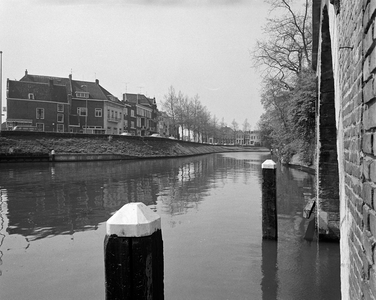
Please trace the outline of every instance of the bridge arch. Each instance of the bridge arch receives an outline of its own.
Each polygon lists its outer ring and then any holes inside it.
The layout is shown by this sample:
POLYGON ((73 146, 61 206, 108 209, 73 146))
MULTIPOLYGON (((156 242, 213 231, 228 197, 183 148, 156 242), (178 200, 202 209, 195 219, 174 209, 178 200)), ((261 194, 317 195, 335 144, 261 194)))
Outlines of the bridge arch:
POLYGON ((324 6, 321 12, 321 23, 318 72, 318 100, 316 112, 317 128, 317 153, 316 176, 317 187, 316 191, 317 195, 317 227, 320 240, 340 241, 340 229, 339 223, 340 219, 339 210, 339 179, 337 149, 337 134, 335 104, 335 90, 333 70, 332 51, 329 23, 329 16, 327 6, 324 6))

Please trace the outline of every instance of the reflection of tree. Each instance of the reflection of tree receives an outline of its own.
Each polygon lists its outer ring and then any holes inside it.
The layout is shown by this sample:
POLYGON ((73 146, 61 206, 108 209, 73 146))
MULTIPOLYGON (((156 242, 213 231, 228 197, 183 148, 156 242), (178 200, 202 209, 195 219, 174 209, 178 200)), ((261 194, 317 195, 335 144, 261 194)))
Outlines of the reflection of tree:
POLYGON ((170 185, 165 185, 159 196, 159 200, 162 200, 164 212, 173 215, 184 214, 190 209, 198 209, 198 205, 209 192, 213 188, 217 187, 218 182, 222 182, 222 187, 229 178, 235 182, 242 177, 244 184, 248 184, 251 176, 261 177, 261 163, 265 160, 263 155, 255 154, 254 157, 245 157, 240 154, 239 157, 232 155, 214 155, 191 159, 186 164, 182 164, 178 169, 175 177, 170 178, 170 185))
POLYGON ((1 181, 2 187, 7 193, 9 225, 7 229, 10 234, 19 234, 30 237, 30 240, 42 238, 50 235, 69 234, 79 231, 96 229, 99 223, 105 222, 113 212, 125 204, 131 202, 142 202, 150 206, 156 205, 157 201, 161 201, 163 211, 169 215, 183 214, 192 209, 198 209, 201 202, 211 189, 216 187, 220 178, 234 180, 242 179, 246 185, 252 173, 259 174, 261 161, 259 155, 232 157, 228 155, 213 154, 209 155, 172 159, 112 162, 96 162, 53 164, 24 164, 4 167, 0 171, 0 176, 7 179, 1 181))
POLYGON ((186 213, 187 210, 193 208, 198 209, 198 204, 204 197, 208 188, 206 175, 212 172, 214 156, 206 158, 205 167, 211 166, 211 170, 203 167, 203 160, 194 160, 180 166, 177 170, 175 178, 171 176, 169 185, 164 186, 159 196, 159 200, 161 200, 164 207, 164 211, 172 215, 181 214, 186 213))

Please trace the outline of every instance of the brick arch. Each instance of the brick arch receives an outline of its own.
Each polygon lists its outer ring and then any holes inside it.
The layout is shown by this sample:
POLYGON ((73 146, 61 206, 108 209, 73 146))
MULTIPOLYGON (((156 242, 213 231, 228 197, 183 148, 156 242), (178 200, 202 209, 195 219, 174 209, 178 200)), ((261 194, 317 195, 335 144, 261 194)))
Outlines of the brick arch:
POLYGON ((317 126, 317 163, 316 167, 317 191, 317 227, 320 240, 324 240, 339 241, 340 236, 339 221, 339 181, 337 151, 337 133, 335 113, 335 94, 333 70, 331 40, 329 28, 329 18, 327 6, 324 6, 322 10, 321 23, 321 37, 320 46, 321 44, 318 84, 317 126))

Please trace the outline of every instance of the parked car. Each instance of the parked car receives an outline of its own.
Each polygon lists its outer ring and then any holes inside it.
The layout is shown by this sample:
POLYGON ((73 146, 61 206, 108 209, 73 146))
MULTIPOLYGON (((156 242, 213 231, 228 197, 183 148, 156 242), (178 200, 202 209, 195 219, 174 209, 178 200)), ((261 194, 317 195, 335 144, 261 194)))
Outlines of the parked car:
POLYGON ((153 133, 155 134, 151 134, 150 137, 154 137, 163 138, 163 136, 157 133, 153 133))
POLYGON ((121 135, 126 136, 131 136, 132 134, 128 132, 124 132, 122 133, 121 134, 121 135))
POLYGON ((36 126, 26 125, 17 125, 11 130, 16 131, 38 131, 38 128, 36 126))
POLYGON ((169 139, 177 140, 176 139, 176 138, 172 136, 170 136, 169 139))

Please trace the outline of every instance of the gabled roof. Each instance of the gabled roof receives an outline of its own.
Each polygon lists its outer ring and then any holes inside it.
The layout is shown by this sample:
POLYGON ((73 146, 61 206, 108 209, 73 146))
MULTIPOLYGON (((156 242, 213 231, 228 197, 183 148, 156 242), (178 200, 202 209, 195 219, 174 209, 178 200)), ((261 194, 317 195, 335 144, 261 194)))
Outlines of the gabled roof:
POLYGON ((24 77, 21 78, 20 81, 27 82, 44 83, 48 83, 52 80, 54 84, 61 84, 66 86, 68 90, 72 97, 76 97, 76 92, 89 92, 89 98, 87 99, 107 100, 120 103, 119 99, 113 95, 100 85, 98 79, 94 82, 78 80, 73 80, 70 74, 68 78, 61 77, 57 77, 40 75, 35 75, 29 74, 26 70, 24 77))
POLYGON ((66 103, 68 102, 68 94, 67 89, 65 85, 58 85, 50 83, 32 82, 16 81, 8 80, 8 98, 29 99, 29 95, 31 92, 34 96, 35 101, 39 100, 66 103))
POLYGON ((153 107, 151 106, 155 105, 155 98, 149 98, 142 94, 135 94, 125 93, 124 96, 125 101, 126 101, 133 104, 141 104, 145 106, 148 106, 153 107))
POLYGON ((51 76, 34 75, 28 74, 27 70, 26 69, 25 74, 20 80, 21 81, 26 82, 45 83, 49 83, 51 79, 55 85, 65 85, 67 88, 68 93, 72 94, 71 93, 71 88, 70 79, 68 78, 55 77, 51 76))
POLYGON ((89 99, 108 100, 112 100, 107 96, 112 96, 109 92, 106 96, 105 91, 107 90, 102 89, 99 84, 95 82, 91 82, 83 81, 72 80, 72 97, 76 97, 75 93, 78 92, 88 92, 89 94, 89 99))

